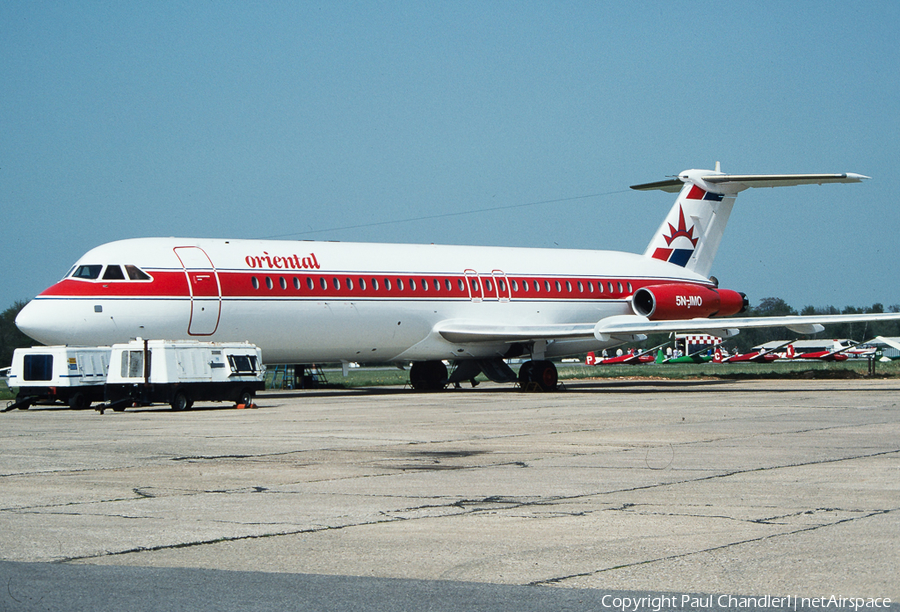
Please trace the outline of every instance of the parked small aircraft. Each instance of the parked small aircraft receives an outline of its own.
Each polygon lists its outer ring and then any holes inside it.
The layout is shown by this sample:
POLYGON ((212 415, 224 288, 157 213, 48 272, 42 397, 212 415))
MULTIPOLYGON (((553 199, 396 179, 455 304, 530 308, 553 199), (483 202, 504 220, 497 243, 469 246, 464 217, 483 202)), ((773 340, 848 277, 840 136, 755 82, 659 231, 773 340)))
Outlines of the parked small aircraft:
POLYGON ((657 356, 656 363, 661 364, 698 364, 711 362, 715 357, 715 350, 720 350, 708 347, 704 347, 699 350, 687 355, 674 356, 666 358, 661 351, 657 356))
POLYGON ((803 353, 796 353, 793 344, 788 344, 786 358, 789 359, 800 359, 830 361, 846 361, 849 357, 848 351, 849 351, 863 342, 857 342, 844 347, 838 343, 830 350, 811 351, 803 353))
POLYGON ((643 351, 632 348, 620 355, 609 357, 602 357, 598 359, 592 351, 587 354, 586 365, 637 365, 645 363, 652 363, 655 359, 655 351, 664 345, 660 345, 643 351))
POLYGON ((781 358, 781 356, 777 351, 789 345, 790 341, 770 349, 762 349, 751 351, 747 353, 732 355, 728 357, 723 357, 720 349, 717 348, 713 361, 716 363, 767 363, 781 358))

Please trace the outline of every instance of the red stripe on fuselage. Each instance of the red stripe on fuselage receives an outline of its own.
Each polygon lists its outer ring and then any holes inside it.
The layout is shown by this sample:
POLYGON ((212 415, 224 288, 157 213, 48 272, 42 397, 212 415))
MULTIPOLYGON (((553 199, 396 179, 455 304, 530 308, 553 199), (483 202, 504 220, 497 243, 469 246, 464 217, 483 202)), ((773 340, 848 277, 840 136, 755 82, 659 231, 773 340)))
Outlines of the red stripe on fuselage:
MULTIPOLYGON (((628 298, 641 287, 666 283, 705 285, 677 279, 602 278, 475 274, 463 275, 353 274, 342 273, 286 274, 279 271, 219 271, 218 276, 223 299, 287 298, 344 299, 460 299, 567 300, 603 300, 628 298)), ((104 298, 136 297, 157 298, 186 298, 190 296, 184 271, 148 271, 153 277, 152 281, 115 281, 64 279, 41 293, 39 297, 104 298)))

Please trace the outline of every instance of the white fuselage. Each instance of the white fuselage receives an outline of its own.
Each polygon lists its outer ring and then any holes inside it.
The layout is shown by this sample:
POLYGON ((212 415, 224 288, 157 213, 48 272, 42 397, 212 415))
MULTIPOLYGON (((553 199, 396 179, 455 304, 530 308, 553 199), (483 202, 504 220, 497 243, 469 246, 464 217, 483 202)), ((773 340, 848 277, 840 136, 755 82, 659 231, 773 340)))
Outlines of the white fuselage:
MULTIPOLYGON (((266 363, 386 362, 501 357, 512 353, 511 342, 449 342, 435 328, 448 322, 491 326, 520 325, 592 324, 608 316, 632 313, 631 296, 640 287, 675 282, 712 286, 708 279, 679 266, 640 255, 606 251, 321 242, 159 238, 143 238, 106 243, 84 254, 67 277, 35 298, 20 314, 16 322, 26 334, 45 344, 111 344, 137 338, 247 341, 260 346, 266 363), (147 277, 129 278, 134 266, 147 277), (124 274, 110 274, 117 265, 124 274)), ((542 348, 547 357, 574 354, 621 344, 621 339, 606 343, 590 338, 552 341, 542 348)), ((527 341, 517 352, 531 352, 527 341)))

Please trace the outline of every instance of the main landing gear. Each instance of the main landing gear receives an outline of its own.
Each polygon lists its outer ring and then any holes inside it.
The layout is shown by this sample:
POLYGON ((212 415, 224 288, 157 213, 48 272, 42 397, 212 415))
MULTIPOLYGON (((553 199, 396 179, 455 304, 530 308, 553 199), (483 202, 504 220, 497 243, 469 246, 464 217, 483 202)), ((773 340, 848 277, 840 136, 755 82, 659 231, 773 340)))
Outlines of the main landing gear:
POLYGON ((523 363, 520 368, 518 376, 520 386, 523 391, 553 391, 557 389, 558 383, 558 373, 554 364, 547 360, 533 360, 523 363))
POLYGON ((440 361, 426 361, 412 363, 409 376, 410 384, 414 390, 421 391, 435 391, 442 390, 447 383, 448 379, 448 372, 446 366, 440 361))
MULTIPOLYGON (((532 360, 523 363, 519 370, 518 379, 520 387, 523 391, 540 392, 555 391, 558 387, 558 373, 554 364, 547 360, 532 360)), ((414 362, 410 369, 409 379, 411 387, 417 391, 438 391, 444 389, 448 382, 448 369, 441 361, 414 362)), ((472 378, 484 369, 480 365, 475 366, 473 371, 465 370, 472 375, 467 378, 472 378)), ((491 379, 491 369, 487 373, 491 379)), ((501 382, 506 382, 511 379, 507 378, 501 382)), ((507 369, 510 377, 513 373, 507 369)), ((463 362, 467 364, 477 362, 463 362)))

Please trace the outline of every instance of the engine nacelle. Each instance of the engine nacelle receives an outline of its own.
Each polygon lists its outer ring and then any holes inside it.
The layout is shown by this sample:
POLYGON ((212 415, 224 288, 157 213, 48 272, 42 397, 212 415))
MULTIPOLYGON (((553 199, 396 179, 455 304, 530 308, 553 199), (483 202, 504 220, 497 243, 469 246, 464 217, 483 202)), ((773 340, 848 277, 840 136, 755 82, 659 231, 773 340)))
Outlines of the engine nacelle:
POLYGON ((743 312, 750 305, 745 295, 735 291, 688 284, 664 284, 640 288, 633 295, 632 306, 635 313, 651 320, 677 320, 718 316, 729 316, 743 312))

